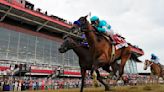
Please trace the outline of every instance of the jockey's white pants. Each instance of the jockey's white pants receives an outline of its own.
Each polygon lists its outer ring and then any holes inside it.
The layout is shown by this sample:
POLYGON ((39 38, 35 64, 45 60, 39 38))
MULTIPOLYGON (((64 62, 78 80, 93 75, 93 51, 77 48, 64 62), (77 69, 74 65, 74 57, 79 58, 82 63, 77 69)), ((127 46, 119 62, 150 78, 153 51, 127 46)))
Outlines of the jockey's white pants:
POLYGON ((159 62, 158 58, 157 60, 150 60, 156 64, 160 63, 159 62))
POLYGON ((108 36, 109 36, 113 39, 114 32, 113 29, 108 30, 110 29, 106 30, 105 34, 108 36))

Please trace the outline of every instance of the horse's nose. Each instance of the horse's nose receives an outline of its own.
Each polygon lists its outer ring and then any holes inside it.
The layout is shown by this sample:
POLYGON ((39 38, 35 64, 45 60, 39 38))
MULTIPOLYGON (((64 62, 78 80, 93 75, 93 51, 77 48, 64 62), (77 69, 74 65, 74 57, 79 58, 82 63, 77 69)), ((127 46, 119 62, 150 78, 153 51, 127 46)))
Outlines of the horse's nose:
POLYGON ((63 48, 59 48, 58 50, 61 54, 63 52, 62 49, 63 48))

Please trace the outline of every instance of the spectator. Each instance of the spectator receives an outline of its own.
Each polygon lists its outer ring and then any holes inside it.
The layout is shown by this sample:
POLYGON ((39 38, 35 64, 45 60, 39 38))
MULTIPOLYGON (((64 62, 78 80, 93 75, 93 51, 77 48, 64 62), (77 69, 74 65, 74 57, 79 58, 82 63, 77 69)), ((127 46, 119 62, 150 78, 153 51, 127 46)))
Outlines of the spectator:
POLYGON ((14 90, 15 92, 18 91, 18 81, 15 81, 14 86, 14 90))

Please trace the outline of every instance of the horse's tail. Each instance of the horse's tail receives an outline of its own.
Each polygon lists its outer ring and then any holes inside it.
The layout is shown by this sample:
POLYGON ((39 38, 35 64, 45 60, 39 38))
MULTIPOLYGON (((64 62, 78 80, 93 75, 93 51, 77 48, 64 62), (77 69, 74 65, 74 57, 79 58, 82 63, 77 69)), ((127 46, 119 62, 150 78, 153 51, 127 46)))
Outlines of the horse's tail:
POLYGON ((136 62, 141 62, 143 61, 139 60, 136 54, 132 53, 130 59, 135 61, 136 62))

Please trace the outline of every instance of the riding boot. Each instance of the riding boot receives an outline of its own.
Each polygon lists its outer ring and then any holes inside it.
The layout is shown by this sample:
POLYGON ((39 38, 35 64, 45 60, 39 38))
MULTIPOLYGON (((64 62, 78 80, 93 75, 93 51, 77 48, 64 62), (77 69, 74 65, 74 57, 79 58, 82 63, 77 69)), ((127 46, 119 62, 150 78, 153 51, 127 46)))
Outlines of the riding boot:
POLYGON ((113 45, 117 44, 116 43, 113 39, 112 44, 113 45))
POLYGON ((111 44, 114 45, 116 44, 113 38, 113 33, 112 33, 109 31, 105 31, 105 33, 104 34, 109 37, 110 41, 111 39, 111 44))

